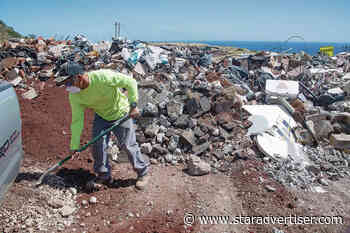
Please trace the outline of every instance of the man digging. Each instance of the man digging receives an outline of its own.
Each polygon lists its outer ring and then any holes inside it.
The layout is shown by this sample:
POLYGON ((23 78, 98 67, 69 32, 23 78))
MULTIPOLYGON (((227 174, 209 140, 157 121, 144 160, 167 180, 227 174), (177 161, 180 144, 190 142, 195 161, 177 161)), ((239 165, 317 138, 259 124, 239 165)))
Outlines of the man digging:
MULTIPOLYGON (((139 117, 139 112, 137 105, 138 97, 137 82, 132 78, 123 74, 112 71, 113 70, 102 69, 95 71, 85 72, 82 66, 76 63, 70 62, 63 65, 63 69, 68 77, 62 82, 69 93, 69 99, 71 106, 72 114, 70 150, 74 157, 79 156, 79 152, 75 151, 80 147, 80 138, 84 125, 84 112, 87 107, 95 111, 95 117, 93 123, 93 138, 100 134, 104 130, 111 127, 117 120, 129 113, 130 118, 119 126, 114 128, 113 132, 118 141, 119 147, 127 152, 129 160, 137 174, 136 188, 143 190, 148 183, 149 177, 148 172, 150 164, 141 153, 137 142, 132 118, 139 117), (125 88, 128 93, 128 98, 121 92, 120 88, 125 88)), ((113 183, 107 150, 110 137, 110 132, 93 144, 92 153, 94 161, 93 167, 97 177, 87 183, 87 188, 92 189, 99 188, 103 185, 109 185, 113 183)))

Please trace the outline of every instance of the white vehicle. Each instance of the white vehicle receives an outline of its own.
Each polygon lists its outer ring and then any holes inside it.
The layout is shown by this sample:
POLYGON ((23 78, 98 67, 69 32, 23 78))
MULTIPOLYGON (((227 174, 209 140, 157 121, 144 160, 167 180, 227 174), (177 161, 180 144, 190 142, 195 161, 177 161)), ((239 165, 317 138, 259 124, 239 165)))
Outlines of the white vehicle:
POLYGON ((6 192, 15 179, 19 172, 20 167, 23 157, 23 153, 21 133, 21 124, 20 109, 19 104, 16 93, 12 85, 7 82, 0 80, 0 204, 4 197, 6 192))

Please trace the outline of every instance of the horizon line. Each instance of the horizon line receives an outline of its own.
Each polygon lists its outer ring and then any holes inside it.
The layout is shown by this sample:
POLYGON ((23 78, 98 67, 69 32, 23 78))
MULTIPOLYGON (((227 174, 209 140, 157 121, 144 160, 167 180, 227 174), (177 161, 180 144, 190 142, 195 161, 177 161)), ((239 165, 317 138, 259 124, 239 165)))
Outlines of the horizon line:
POLYGON ((148 42, 186 42, 184 43, 191 42, 265 42, 284 43, 322 43, 345 44, 349 43, 350 45, 350 40, 349 42, 343 41, 336 42, 328 41, 293 41, 269 40, 151 40, 148 42))

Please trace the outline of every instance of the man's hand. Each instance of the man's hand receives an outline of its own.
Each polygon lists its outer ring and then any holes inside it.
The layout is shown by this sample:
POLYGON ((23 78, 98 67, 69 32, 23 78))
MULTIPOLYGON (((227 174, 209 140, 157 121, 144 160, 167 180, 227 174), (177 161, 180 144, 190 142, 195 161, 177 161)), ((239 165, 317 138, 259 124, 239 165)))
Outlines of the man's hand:
POLYGON ((78 159, 78 158, 80 154, 81 153, 75 150, 70 150, 70 155, 72 155, 72 158, 73 160, 78 159))
POLYGON ((130 117, 135 119, 136 118, 140 116, 140 113, 138 108, 136 107, 131 109, 130 110, 129 115, 130 117))

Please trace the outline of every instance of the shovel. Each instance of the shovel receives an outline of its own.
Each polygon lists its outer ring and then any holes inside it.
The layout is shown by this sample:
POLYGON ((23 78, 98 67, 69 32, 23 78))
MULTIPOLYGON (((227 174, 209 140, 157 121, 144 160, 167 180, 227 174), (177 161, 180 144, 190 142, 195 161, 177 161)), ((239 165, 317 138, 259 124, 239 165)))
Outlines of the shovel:
MULTIPOLYGON (((131 116, 127 115, 121 118, 122 119, 117 120, 113 126, 105 130, 104 130, 98 135, 90 141, 74 152, 81 152, 85 150, 89 146, 94 143, 102 137, 113 130, 113 129, 117 127, 123 123, 127 120, 131 118, 129 117, 131 116)), ((73 157, 74 153, 72 153, 57 163, 53 166, 48 169, 43 173, 39 179, 36 184, 37 187, 41 185, 44 179, 48 174, 53 172, 54 171, 67 161, 71 159, 73 157)))

